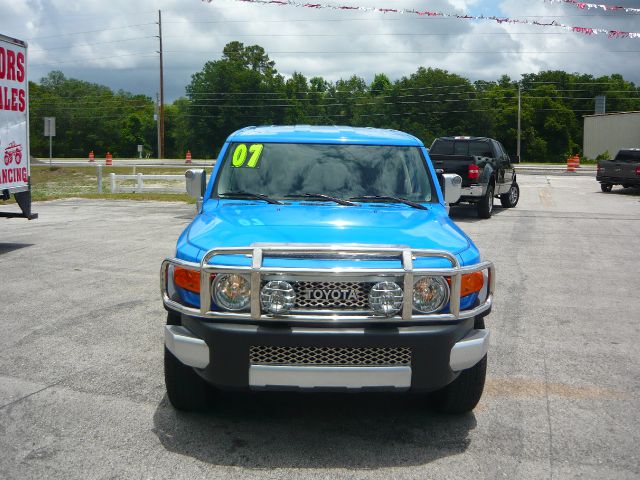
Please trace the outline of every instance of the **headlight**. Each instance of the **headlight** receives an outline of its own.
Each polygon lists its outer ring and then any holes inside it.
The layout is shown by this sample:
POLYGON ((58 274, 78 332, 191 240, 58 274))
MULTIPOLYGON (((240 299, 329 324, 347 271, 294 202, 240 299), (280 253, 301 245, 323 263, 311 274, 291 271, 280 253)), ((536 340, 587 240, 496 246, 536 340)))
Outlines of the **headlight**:
POLYGON ((414 309, 422 313, 432 313, 441 309, 449 301, 449 287, 444 277, 424 277, 419 279, 414 283, 413 300, 413 305, 414 309))
POLYGON ((403 290, 394 282, 386 281, 375 284, 372 288, 369 294, 369 302, 371 307, 375 314, 383 315, 389 317, 394 315, 402 308, 403 298, 403 290))
POLYGON ((260 295, 262 309, 272 314, 286 314, 295 306, 295 292, 291 284, 285 281, 269 281, 262 289, 260 295))
POLYGON ((227 310, 236 311, 244 310, 249 306, 251 293, 249 281, 243 276, 236 274, 221 274, 216 276, 213 285, 213 299, 217 305, 227 310))

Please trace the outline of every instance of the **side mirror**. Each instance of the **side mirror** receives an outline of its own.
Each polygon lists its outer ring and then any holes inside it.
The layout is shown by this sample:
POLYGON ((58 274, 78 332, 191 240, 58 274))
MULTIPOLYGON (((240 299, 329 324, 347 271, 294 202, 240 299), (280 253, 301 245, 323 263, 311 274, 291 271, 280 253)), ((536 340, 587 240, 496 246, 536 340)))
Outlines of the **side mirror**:
POLYGON ((455 174, 442 174, 442 180, 443 178, 442 186, 445 204, 448 205, 456 203, 460 198, 462 191, 462 179, 459 175, 455 174))
POLYGON ((185 172, 186 188, 187 194, 191 197, 197 199, 197 211, 200 212, 202 206, 204 193, 206 189, 206 171, 203 169, 190 169, 185 172))

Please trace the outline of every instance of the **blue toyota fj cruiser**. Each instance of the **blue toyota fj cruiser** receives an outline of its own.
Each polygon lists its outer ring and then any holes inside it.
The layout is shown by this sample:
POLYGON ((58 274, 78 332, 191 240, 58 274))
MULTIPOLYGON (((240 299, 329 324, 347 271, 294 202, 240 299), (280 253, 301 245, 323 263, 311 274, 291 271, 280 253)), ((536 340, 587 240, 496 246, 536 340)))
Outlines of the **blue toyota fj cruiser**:
POLYGON ((445 412, 465 412, 473 409, 481 397, 485 377, 489 332, 484 327, 484 318, 491 310, 495 278, 493 264, 482 261, 475 245, 448 217, 448 205, 460 197, 461 180, 457 175, 437 175, 421 140, 402 132, 368 128, 289 126, 248 127, 232 134, 224 145, 207 186, 200 171, 189 175, 200 179, 198 214, 178 239, 176 257, 164 260, 161 270, 161 291, 168 314, 165 330, 165 380, 169 400, 176 409, 191 410, 203 408, 214 389, 335 390, 340 391, 399 390, 429 392, 436 407, 445 412))

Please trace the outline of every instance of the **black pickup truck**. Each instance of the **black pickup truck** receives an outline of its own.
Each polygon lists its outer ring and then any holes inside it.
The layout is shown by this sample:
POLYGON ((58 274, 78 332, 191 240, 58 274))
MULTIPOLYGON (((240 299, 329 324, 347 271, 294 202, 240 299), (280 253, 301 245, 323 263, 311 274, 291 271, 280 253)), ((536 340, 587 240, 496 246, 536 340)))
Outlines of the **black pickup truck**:
POLYGON ((515 207, 519 198, 519 189, 513 164, 519 160, 512 161, 499 141, 485 137, 456 136, 436 138, 429 149, 429 155, 436 169, 442 170, 446 173, 453 173, 462 177, 462 195, 459 201, 476 204, 479 218, 488 218, 492 215, 494 197, 499 196, 502 207, 509 208, 515 207))
POLYGON ((621 185, 625 188, 635 186, 640 188, 640 148, 630 148, 628 149, 621 149, 613 160, 601 161, 598 162, 596 180, 600 183, 602 192, 611 192, 613 185, 621 185))

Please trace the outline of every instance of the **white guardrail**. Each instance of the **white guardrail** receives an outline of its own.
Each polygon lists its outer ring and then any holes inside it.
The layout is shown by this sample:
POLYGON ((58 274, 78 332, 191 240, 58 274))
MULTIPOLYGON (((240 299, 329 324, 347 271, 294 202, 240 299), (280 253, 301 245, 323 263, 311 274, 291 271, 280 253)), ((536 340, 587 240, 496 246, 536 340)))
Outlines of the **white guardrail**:
MULTIPOLYGON (((111 193, 139 193, 146 192, 169 193, 186 193, 185 175, 181 174, 177 175, 169 174, 164 175, 135 173, 131 175, 110 173, 110 187, 111 193), (122 182, 131 182, 127 185, 123 185, 122 182)), ((515 167, 517 173, 526 174, 555 174, 566 173, 566 166, 558 165, 543 165, 537 166, 533 165, 521 166, 519 165, 515 167)), ((596 171, 595 166, 590 165, 578 172, 572 172, 573 174, 594 175, 596 171)), ((101 184, 102 174, 101 169, 102 165, 98 164, 98 193, 102 191, 101 184)), ((139 165, 134 165, 134 173, 136 167, 158 166, 157 164, 153 165, 139 165)), ((185 168, 184 165, 174 165, 178 168, 185 168)), ((189 165, 189 167, 193 167, 197 165, 189 165)))
POLYGON ((173 175, 169 174, 165 175, 147 174, 138 173, 134 175, 130 175, 110 173, 110 187, 111 193, 138 193, 147 192, 170 193, 186 193, 185 175, 173 175), (134 181, 133 185, 122 185, 121 182, 128 182, 134 181), (145 186, 145 182, 149 182, 153 184, 145 186), (179 186, 174 186, 171 184, 176 184, 180 182, 179 186))

